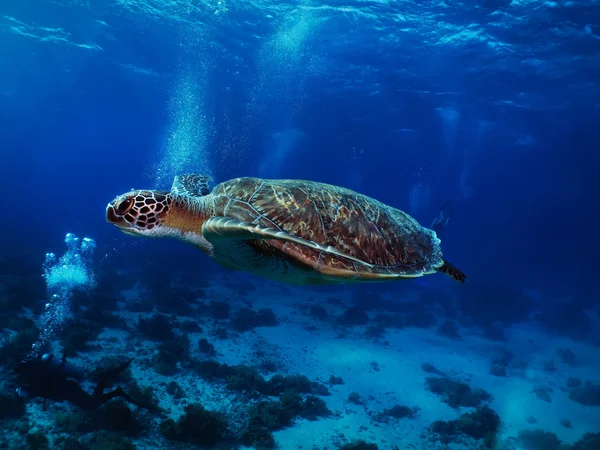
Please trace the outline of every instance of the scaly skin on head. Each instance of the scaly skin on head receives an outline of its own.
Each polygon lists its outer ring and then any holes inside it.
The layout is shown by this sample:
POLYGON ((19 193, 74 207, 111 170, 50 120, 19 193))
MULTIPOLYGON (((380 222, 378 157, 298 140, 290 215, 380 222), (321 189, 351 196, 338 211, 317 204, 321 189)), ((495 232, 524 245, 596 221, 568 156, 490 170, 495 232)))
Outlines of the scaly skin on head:
POLYGON ((117 227, 126 234, 158 238, 163 237, 174 237, 196 246, 210 254, 212 250, 212 245, 202 237, 202 226, 213 214, 212 195, 192 199, 162 191, 138 190, 120 195, 107 205, 106 212, 106 220, 117 227))

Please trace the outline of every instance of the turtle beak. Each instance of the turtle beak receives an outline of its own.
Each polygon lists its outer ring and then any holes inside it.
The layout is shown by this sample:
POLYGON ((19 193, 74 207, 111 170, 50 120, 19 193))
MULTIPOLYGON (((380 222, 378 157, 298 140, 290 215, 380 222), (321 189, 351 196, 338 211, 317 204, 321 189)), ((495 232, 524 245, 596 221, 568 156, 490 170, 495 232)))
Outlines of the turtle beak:
POLYGON ((107 205, 106 210, 106 221, 111 224, 115 225, 117 227, 122 231, 127 232, 133 226, 125 220, 123 216, 119 216, 116 212, 114 206, 114 202, 112 202, 107 205))
POLYGON ((125 220, 122 216, 117 215, 112 204, 109 204, 106 209, 106 221, 111 224, 115 226, 122 232, 128 235, 136 236, 139 235, 139 231, 131 224, 125 220))
POLYGON ((124 219, 117 217, 116 213, 115 212, 112 203, 109 203, 106 208, 106 218, 107 222, 108 222, 115 225, 120 221, 124 219))

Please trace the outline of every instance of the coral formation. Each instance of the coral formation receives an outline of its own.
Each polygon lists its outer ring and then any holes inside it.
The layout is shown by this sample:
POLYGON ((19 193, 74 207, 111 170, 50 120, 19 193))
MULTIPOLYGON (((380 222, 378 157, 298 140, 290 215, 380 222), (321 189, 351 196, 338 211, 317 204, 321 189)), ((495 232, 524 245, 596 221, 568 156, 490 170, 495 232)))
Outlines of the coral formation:
POLYGON ((454 320, 446 320, 437 328, 437 333, 442 336, 457 340, 461 338, 458 329, 454 320))
POLYGON ((551 402, 552 401, 551 397, 551 393, 554 392, 552 388, 548 386, 534 386, 532 392, 540 399, 547 402, 551 402))
POLYGON ((181 441, 200 446, 211 446, 216 444, 224 438, 228 428, 226 420, 221 414, 211 411, 206 410, 202 405, 196 403, 187 405, 184 410, 185 412, 176 422, 172 419, 167 419, 160 424, 160 432, 169 440, 181 441))
POLYGON ((290 426, 296 417, 301 417, 311 420, 315 420, 320 417, 326 416, 331 413, 323 400, 310 394, 303 398, 295 389, 288 389, 280 395, 278 401, 263 401, 250 408, 250 420, 248 425, 242 436, 242 441, 247 445, 251 445, 257 448, 264 446, 267 448, 274 448, 269 446, 274 442, 271 432, 290 426))
POLYGON ((139 317, 137 326, 140 333, 149 339, 157 341, 165 341, 174 338, 173 328, 176 327, 175 323, 167 316, 163 314, 157 313, 146 319, 141 316, 139 317))
POLYGON ((311 305, 309 309, 310 315, 312 317, 317 320, 324 321, 329 319, 329 315, 326 309, 320 305, 311 305))
POLYGON ((367 325, 369 318, 366 312, 361 308, 355 306, 348 309, 344 312, 342 316, 338 318, 338 323, 345 326, 352 326, 367 325))
POLYGON ((434 314, 428 311, 415 311, 405 316, 404 323, 405 327, 410 327, 423 328, 423 329, 432 327, 436 322, 436 318, 434 314))
POLYGON ((240 391, 255 391, 263 395, 272 396, 276 396, 281 394, 287 390, 292 389, 299 393, 323 395, 328 395, 328 391, 326 387, 320 383, 312 382, 306 377, 302 375, 293 375, 287 376, 275 375, 267 381, 259 372, 256 368, 244 365, 230 366, 226 364, 221 364, 213 360, 200 361, 196 363, 196 370, 200 376, 209 381, 219 380, 224 381, 229 389, 240 391))
POLYGON ((335 376, 336 375, 331 375, 329 381, 330 384, 333 385, 343 385, 344 383, 344 382, 343 378, 335 376))
POLYGON ((496 434, 500 425, 500 419, 497 413, 487 406, 481 406, 474 411, 462 414, 457 420, 449 421, 436 421, 431 426, 431 430, 438 435, 439 439, 444 443, 452 442, 457 434, 464 434, 476 439, 483 439, 483 444, 485 448, 493 448, 496 441, 496 434))
POLYGON ((575 355, 570 349, 566 348, 560 348, 556 350, 557 355, 559 356, 564 363, 570 366, 573 366, 577 364, 577 359, 575 355))
POLYGON ((198 343, 199 351, 204 354, 211 357, 216 355, 216 351, 214 345, 209 342, 206 338, 201 338, 198 343))
POLYGON ((357 440, 343 445, 337 448, 339 450, 378 450, 379 448, 377 444, 372 443, 368 443, 363 440, 357 440))
POLYGON ((501 323, 495 322, 483 325, 483 333, 486 338, 492 341, 501 341, 503 342, 507 340, 505 333, 504 328, 501 323))
POLYGON ((490 366, 489 373, 492 375, 500 377, 505 377, 506 375, 506 365, 500 363, 500 362, 496 361, 492 361, 491 365, 490 366))
POLYGON ((167 393, 171 395, 174 399, 179 399, 184 398, 185 394, 185 392, 181 387, 181 386, 174 381, 170 381, 172 382, 169 382, 166 388, 167 393))
POLYGON ((223 301, 211 300, 208 305, 208 309, 210 316, 217 320, 224 320, 229 319, 230 315, 230 307, 229 302, 223 301))
POLYGON ((600 433, 586 433, 581 439, 574 444, 570 450, 595 450, 600 449, 600 433))
POLYGON ((600 406, 600 385, 591 381, 587 381, 584 385, 572 388, 569 392, 569 398, 574 401, 587 406, 600 406))
POLYGON ((352 403, 359 405, 363 403, 360 396, 357 392, 351 392, 348 396, 348 400, 351 404, 352 403))
POLYGON ((428 377, 426 380, 427 389, 431 392, 440 396, 442 401, 452 407, 457 408, 461 406, 470 407, 477 407, 483 402, 490 401, 492 397, 488 392, 482 389, 472 389, 466 384, 448 378, 436 377, 428 377))
POLYGON ((199 325, 197 321, 191 320, 184 320, 179 323, 179 328, 182 332, 189 333, 201 333, 203 330, 201 326, 199 325))
POLYGON ((523 430, 519 432, 518 440, 525 450, 559 450, 561 447, 561 442, 555 434, 550 432, 539 429, 533 430, 523 430))
POLYGON ((406 406, 402 405, 396 405, 392 407, 374 415, 373 419, 377 422, 384 423, 388 423, 391 418, 399 419, 408 418, 414 418, 416 414, 419 410, 419 408, 410 408, 406 406))
POLYGON ((13 395, 3 394, 5 393, 0 393, 0 421, 3 421, 13 419, 17 419, 21 417, 25 414, 26 410, 23 400, 13 395))
POLYGON ((273 311, 269 308, 264 308, 257 311, 247 308, 242 308, 235 313, 231 320, 231 325, 234 330, 241 332, 249 331, 258 327, 271 327, 277 325, 277 320, 273 311))

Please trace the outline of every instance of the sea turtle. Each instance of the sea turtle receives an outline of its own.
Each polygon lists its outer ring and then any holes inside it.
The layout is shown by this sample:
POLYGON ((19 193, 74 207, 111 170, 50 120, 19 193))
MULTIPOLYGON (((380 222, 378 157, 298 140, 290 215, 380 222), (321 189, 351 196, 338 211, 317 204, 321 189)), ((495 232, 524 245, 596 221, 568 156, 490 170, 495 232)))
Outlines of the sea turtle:
POLYGON ((317 182, 297 180, 270 180, 246 177, 233 179, 216 185, 211 193, 208 186, 209 178, 198 174, 175 176, 171 191, 136 190, 117 196, 106 208, 106 220, 128 234, 152 237, 175 237, 198 247, 224 266, 253 273, 271 279, 294 284, 323 284, 386 281, 416 277, 437 272, 444 273, 463 284, 467 276, 443 259, 439 240, 435 232, 422 226, 406 213, 348 189, 317 182))

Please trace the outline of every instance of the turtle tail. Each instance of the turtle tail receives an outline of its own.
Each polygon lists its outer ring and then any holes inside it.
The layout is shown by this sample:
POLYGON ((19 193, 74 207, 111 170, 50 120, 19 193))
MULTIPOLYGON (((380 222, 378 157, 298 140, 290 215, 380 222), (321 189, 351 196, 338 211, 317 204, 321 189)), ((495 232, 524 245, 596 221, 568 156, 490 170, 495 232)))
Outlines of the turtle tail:
POLYGON ((445 274, 462 284, 468 279, 465 273, 460 270, 447 261, 443 259, 443 264, 437 271, 445 274))

